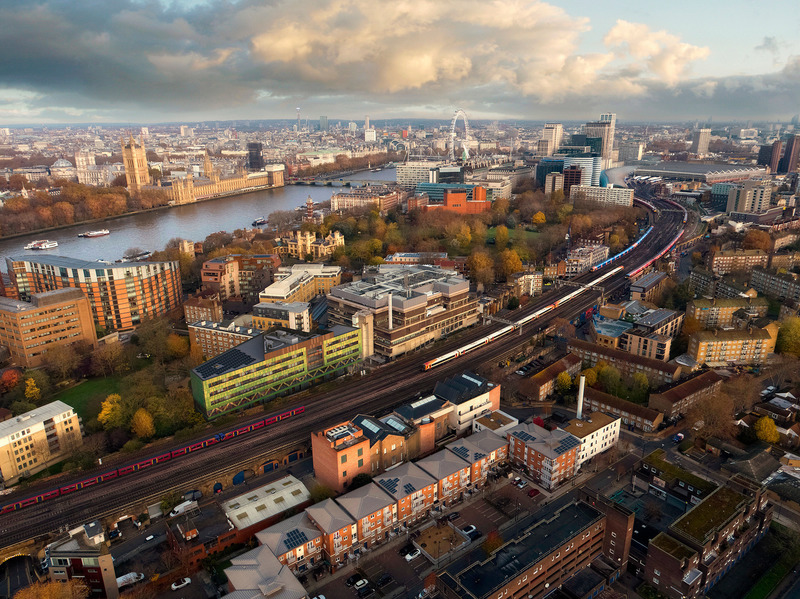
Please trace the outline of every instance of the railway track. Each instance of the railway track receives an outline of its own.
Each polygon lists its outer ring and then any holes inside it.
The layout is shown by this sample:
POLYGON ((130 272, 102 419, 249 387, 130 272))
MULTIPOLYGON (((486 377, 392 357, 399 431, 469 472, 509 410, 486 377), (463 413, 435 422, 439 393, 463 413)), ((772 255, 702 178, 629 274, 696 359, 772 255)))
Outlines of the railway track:
MULTIPOLYGON (((521 333, 508 336, 427 372, 420 371, 424 361, 480 338, 501 325, 477 326, 437 345, 401 358, 365 377, 344 382, 329 392, 304 396, 301 402, 307 406, 304 414, 192 454, 98 486, 39 504, 17 512, 0 516, 0 528, 4 546, 33 538, 67 525, 109 515, 150 501, 173 489, 179 489, 235 471, 256 458, 274 455, 284 447, 307 441, 312 432, 337 423, 358 413, 381 415, 401 403, 431 390, 434 382, 457 374, 505 354, 555 319, 572 316, 594 304, 598 296, 597 291, 589 290, 569 303, 557 307, 546 315, 523 326, 521 333)), ((626 274, 630 268, 639 266, 666 245, 680 227, 680 215, 662 211, 662 216, 651 235, 633 252, 617 263, 625 266, 624 270, 605 281, 603 286, 607 294, 615 293, 627 284, 626 274)), ((515 320, 528 315, 573 291, 568 287, 548 293, 514 314, 515 320)), ((590 272, 573 280, 585 284, 598 275, 590 272)), ((25 496, 34 495, 35 489, 26 489, 25 496)), ((84 479, 92 473, 82 473, 76 479, 84 479)))

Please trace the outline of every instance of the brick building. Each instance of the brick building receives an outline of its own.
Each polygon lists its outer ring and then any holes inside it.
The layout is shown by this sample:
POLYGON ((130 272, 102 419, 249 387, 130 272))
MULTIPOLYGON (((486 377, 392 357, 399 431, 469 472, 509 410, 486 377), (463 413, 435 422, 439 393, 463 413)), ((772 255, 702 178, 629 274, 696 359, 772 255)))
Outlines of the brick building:
POLYGON ((448 506, 457 501, 463 499, 464 493, 470 489, 472 464, 455 453, 448 451, 439 451, 416 462, 419 467, 434 478, 437 482, 437 498, 443 505, 448 506))
POLYGON ((643 275, 631 282, 630 289, 630 299, 638 301, 653 302, 661 294, 665 287, 669 278, 667 274, 662 272, 651 272, 643 275))
POLYGON ((252 321, 254 327, 261 330, 267 330, 276 326, 306 332, 310 332, 312 325, 310 306, 308 302, 262 302, 253 306, 252 321))
POLYGON ((405 193, 396 188, 383 185, 371 185, 361 188, 353 188, 345 192, 338 192, 333 194, 331 198, 331 211, 335 212, 360 208, 376 207, 382 213, 387 211, 399 205, 405 193))
POLYGON ((6 294, 27 301, 33 294, 65 288, 79 288, 88 299, 95 325, 99 329, 123 331, 135 328, 144 319, 162 316, 180 307, 182 297, 179 265, 177 261, 157 262, 134 262, 115 264, 105 262, 87 261, 54 255, 37 257, 24 256, 6 259, 10 279, 13 287, 6 290, 6 294))
POLYGON ((247 301, 254 301, 262 289, 272 283, 275 270, 281 265, 280 257, 276 254, 259 254, 253 255, 235 254, 220 257, 204 262, 201 271, 201 281, 203 289, 213 293, 219 294, 219 299, 223 302, 233 298, 241 298, 247 301))
POLYGON ((741 309, 760 317, 767 316, 768 302, 765 298, 738 297, 736 298, 718 298, 708 299, 702 298, 691 300, 686 306, 686 317, 695 319, 703 328, 722 328, 731 326, 733 321, 733 314, 741 309))
POLYGON ((662 412, 667 420, 687 414, 696 403, 719 392, 722 385, 722 379, 715 371, 704 371, 680 382, 661 389, 649 395, 648 407, 662 412))
POLYGON ((310 519, 305 511, 285 519, 256 534, 256 537, 261 545, 268 547, 281 564, 286 566, 293 572, 300 574, 314 567, 322 560, 323 534, 310 519))
POLYGON ((185 321, 189 323, 202 321, 219 322, 224 319, 224 315, 222 303, 217 293, 212 293, 206 297, 191 297, 186 300, 183 305, 184 309, 185 321))
POLYGON ((506 462, 508 458, 508 440, 489 430, 474 433, 470 436, 451 442, 445 448, 471 464, 470 481, 475 488, 481 487, 485 484, 489 473, 495 466, 506 462))
POLYGON ((49 576, 52 581, 66 581, 74 578, 79 579, 89 587, 91 597, 117 599, 119 594, 113 560, 99 522, 71 529, 67 535, 58 539, 49 546, 49 576))
POLYGON ((726 330, 698 331, 690 336, 687 354, 700 365, 706 364, 710 366, 736 364, 760 364, 765 362, 769 354, 774 352, 777 335, 777 326, 770 325, 766 329, 752 328, 745 330, 726 330))
POLYGON ((750 271, 754 268, 767 268, 769 261, 769 255, 762 250, 757 249, 749 250, 740 250, 717 251, 713 253, 709 260, 709 269, 716 274, 723 275, 733 272, 750 271))
POLYGON ((53 348, 63 346, 69 347, 77 343, 83 343, 91 347, 97 347, 97 338, 89 302, 80 289, 72 288, 65 288, 51 291, 31 294, 29 302, 0 297, 0 345, 8 348, 13 364, 28 368, 35 368, 47 364, 47 352, 53 348))
POLYGON ((356 521, 358 546, 367 549, 388 539, 398 524, 397 502, 381 486, 374 484, 368 484, 338 497, 335 501, 356 521))
POLYGON ((358 540, 357 524, 353 518, 337 503, 332 499, 328 499, 308 507, 305 511, 310 520, 322 533, 322 557, 327 560, 332 569, 338 569, 347 559, 347 555, 358 540))
POLYGON ((229 321, 215 322, 203 321, 188 323, 190 346, 199 348, 203 358, 207 360, 215 357, 261 334, 260 330, 252 327, 238 326, 235 321, 229 321))
POLYGON ((757 292, 773 297, 786 300, 800 301, 800 279, 793 273, 778 273, 775 271, 763 269, 754 269, 751 274, 750 283, 757 292))
POLYGON ((575 354, 592 367, 600 361, 604 361, 618 369, 623 376, 629 378, 636 372, 646 374, 651 385, 670 383, 680 378, 681 367, 657 360, 634 355, 624 351, 606 347, 596 344, 577 339, 571 339, 568 344, 568 351, 575 354))
POLYGON ((321 264, 298 264, 291 267, 280 267, 274 274, 274 282, 259 293, 258 301, 270 303, 281 302, 285 303, 300 302, 307 302, 319 295, 328 294, 333 288, 341 283, 341 267, 321 264))
POLYGON ((539 485, 551 491, 574 476, 581 440, 561 429, 549 430, 532 423, 518 425, 507 432, 509 444, 509 456, 511 461, 525 468, 539 485))
POLYGON ((443 188, 441 204, 435 200, 435 190, 430 186, 439 184, 430 184, 424 185, 417 184, 417 192, 424 191, 428 196, 428 203, 420 208, 424 211, 445 210, 464 215, 478 214, 490 211, 492 206, 492 201, 487 199, 486 187, 474 185, 470 189, 464 188, 443 188))
POLYGON ((580 371, 582 362, 581 358, 573 354, 568 354, 534 375, 520 381, 518 392, 530 401, 544 401, 555 392, 555 383, 559 374, 566 372, 573 379, 580 371))
POLYGON ((415 464, 407 462, 374 479, 375 483, 384 489, 397 503, 397 515, 398 521, 409 525, 428 516, 438 498, 438 481, 415 464))
POLYGON ((663 419, 663 414, 656 410, 630 402, 612 395, 587 387, 585 390, 584 405, 587 410, 604 412, 619 417, 625 427, 650 432, 657 430, 663 419))

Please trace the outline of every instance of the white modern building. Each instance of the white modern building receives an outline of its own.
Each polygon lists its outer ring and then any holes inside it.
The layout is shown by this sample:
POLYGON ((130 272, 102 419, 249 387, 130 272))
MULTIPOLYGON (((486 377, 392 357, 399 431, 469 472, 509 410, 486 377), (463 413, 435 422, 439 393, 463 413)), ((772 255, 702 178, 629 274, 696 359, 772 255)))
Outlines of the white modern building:
POLYGON ((621 419, 601 412, 594 412, 582 419, 572 419, 564 430, 578 438, 581 442, 575 467, 579 467, 585 462, 593 457, 610 449, 618 443, 619 439, 621 419))
POLYGON ((602 163, 603 159, 602 156, 564 156, 564 169, 568 168, 572 166, 577 166, 583 169, 581 180, 582 184, 588 184, 592 186, 600 186, 600 176, 603 169, 602 163))
POLYGON ((604 204, 631 207, 633 203, 634 190, 623 187, 597 187, 585 185, 573 185, 570 190, 570 196, 573 200, 577 197, 582 196, 584 200, 604 204))

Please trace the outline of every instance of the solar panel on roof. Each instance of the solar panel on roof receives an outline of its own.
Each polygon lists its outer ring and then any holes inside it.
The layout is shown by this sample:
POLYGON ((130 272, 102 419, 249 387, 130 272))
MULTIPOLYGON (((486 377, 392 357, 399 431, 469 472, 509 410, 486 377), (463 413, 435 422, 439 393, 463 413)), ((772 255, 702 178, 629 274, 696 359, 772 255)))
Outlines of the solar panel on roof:
POLYGON ((360 425, 366 428, 373 433, 377 433, 382 429, 376 425, 368 419, 365 419, 361 420, 360 425))
POLYGON ((416 491, 416 487, 412 484, 411 483, 408 483, 404 484, 403 489, 406 494, 410 494, 416 491))
POLYGON ((288 550, 293 549, 309 541, 305 532, 298 529, 293 529, 287 533, 284 542, 288 550))
POLYGON ((458 446, 460 447, 451 448, 451 451, 457 455, 465 459, 469 459, 469 451, 466 447, 462 446, 458 446))
POLYGON ((390 479, 383 479, 379 481, 379 484, 385 488, 391 492, 389 493, 395 494, 397 490, 397 487, 399 483, 399 478, 394 478, 390 479))
POLYGON ((221 369, 234 370, 255 363, 256 359, 237 349, 234 348, 197 367, 196 372, 204 378, 216 375, 221 369))
POLYGON ((537 438, 524 431, 518 431, 513 433, 514 436, 520 439, 525 442, 533 441, 537 438))

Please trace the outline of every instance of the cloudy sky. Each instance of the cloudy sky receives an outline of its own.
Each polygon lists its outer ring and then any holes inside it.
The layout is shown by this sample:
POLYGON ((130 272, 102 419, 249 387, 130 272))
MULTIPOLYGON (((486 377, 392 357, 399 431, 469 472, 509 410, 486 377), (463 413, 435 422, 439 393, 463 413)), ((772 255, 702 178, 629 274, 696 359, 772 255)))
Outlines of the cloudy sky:
POLYGON ((585 119, 610 109, 621 120, 788 119, 800 111, 800 16, 796 0, 774 0, 767 6, 747 0, 679 0, 635 2, 628 0, 577 0, 544 2, 523 0, 3 0, 0 11, 0 124, 83 122, 145 122, 275 118, 292 118, 297 107, 313 119, 324 113, 332 119, 429 117, 446 118, 459 106, 473 118, 526 119, 585 119))

